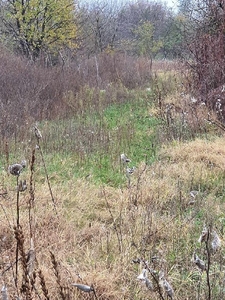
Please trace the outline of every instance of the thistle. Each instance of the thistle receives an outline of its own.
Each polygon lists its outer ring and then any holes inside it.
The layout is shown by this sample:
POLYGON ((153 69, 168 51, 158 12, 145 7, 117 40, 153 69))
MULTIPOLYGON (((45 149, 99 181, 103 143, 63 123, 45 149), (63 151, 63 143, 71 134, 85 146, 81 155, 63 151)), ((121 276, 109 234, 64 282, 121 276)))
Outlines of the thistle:
POLYGON ((159 273, 159 284, 162 286, 166 293, 168 297, 170 297, 172 300, 174 296, 174 292, 172 287, 169 282, 165 279, 164 274, 164 272, 160 270, 159 273))

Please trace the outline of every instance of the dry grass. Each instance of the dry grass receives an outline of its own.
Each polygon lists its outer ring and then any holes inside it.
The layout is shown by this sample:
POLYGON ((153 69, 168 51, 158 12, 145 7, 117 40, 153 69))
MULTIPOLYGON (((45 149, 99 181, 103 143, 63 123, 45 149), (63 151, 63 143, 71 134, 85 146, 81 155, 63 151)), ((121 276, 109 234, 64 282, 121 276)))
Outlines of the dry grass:
MULTIPOLYGON (((140 258, 149 260, 151 266, 157 271, 164 269, 166 278, 172 285, 175 291, 176 299, 189 299, 199 295, 205 297, 204 276, 202 274, 202 283, 200 292, 198 289, 200 273, 190 260, 196 248, 204 258, 204 250, 197 242, 204 223, 212 225, 222 238, 224 219, 224 203, 223 199, 225 142, 223 137, 210 140, 197 140, 185 143, 177 143, 162 150, 159 161, 151 166, 140 165, 131 179, 131 186, 120 189, 93 186, 89 181, 79 180, 75 181, 59 182, 52 187, 57 205, 57 216, 54 209, 49 192, 47 183, 37 180, 35 186, 35 199, 34 206, 31 210, 33 231, 37 262, 36 271, 41 270, 47 287, 50 299, 59 299, 59 284, 61 291, 71 299, 87 299, 87 295, 69 284, 76 282, 94 285, 98 299, 160 299, 158 292, 150 292, 136 278, 143 267, 133 263, 133 259, 140 258), (50 255, 50 251, 54 254, 60 278, 60 284, 56 279, 50 255), (190 206, 191 197, 189 192, 197 189, 199 193, 190 206), (159 258, 157 264, 150 262, 153 255, 159 258)), ((13 226, 16 222, 16 202, 15 179, 2 174, 2 184, 7 191, 7 196, 1 200, 1 271, 5 270, 15 259, 16 242, 14 238, 13 226)), ((20 193, 20 223, 25 238, 24 243, 25 252, 29 251, 30 243, 29 204, 29 191, 20 193)), ((215 299, 219 299, 218 293, 221 273, 219 269, 223 262, 223 249, 213 257, 214 270, 218 276, 211 279, 217 290, 215 299)), ((13 274, 11 268, 2 275, 2 280, 7 286, 10 297, 17 292, 12 280, 13 274)), ((35 286, 39 294, 44 293, 37 278, 35 286)), ((27 177, 29 170, 20 176, 27 177)), ((32 291, 33 298, 38 299, 37 295, 32 291)), ((19 276, 19 285, 23 279, 19 276)))

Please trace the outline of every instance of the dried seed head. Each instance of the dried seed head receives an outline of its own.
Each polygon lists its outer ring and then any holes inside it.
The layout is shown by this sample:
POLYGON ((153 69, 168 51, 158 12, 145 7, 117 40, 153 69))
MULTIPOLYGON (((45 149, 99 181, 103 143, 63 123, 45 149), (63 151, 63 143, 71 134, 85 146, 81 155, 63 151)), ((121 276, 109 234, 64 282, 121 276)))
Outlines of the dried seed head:
POLYGON ((149 290, 153 290, 154 288, 152 283, 147 277, 148 272, 147 269, 143 269, 140 275, 138 277, 137 275, 137 279, 144 283, 149 290))
POLYGON ((26 161, 22 161, 21 164, 15 163, 17 164, 10 165, 8 168, 9 173, 15 176, 19 176, 21 172, 25 167, 26 166, 24 162, 26 161))
POLYGON ((120 157, 121 157, 121 161, 124 163, 127 163, 132 161, 128 158, 127 157, 123 152, 120 157))
POLYGON ((3 285, 1 290, 2 300, 8 300, 7 289, 8 288, 4 285, 3 285))
POLYGON ((221 240, 218 235, 214 230, 212 233, 213 238, 211 244, 213 252, 216 252, 221 246, 221 240))
POLYGON ((208 236, 208 230, 206 226, 205 225, 200 236, 198 240, 199 243, 201 243, 205 241, 206 243, 208 236))
POLYGON ((38 140, 40 140, 42 137, 42 135, 40 131, 37 127, 38 126, 34 126, 34 132, 37 139, 38 140))
POLYGON ((139 258, 135 258, 137 259, 133 259, 132 262, 136 264, 140 264, 141 263, 141 259, 139 258))
POLYGON ((148 273, 147 269, 143 269, 141 273, 137 278, 137 279, 142 280, 144 280, 144 282, 147 277, 147 271, 148 273))
POLYGON ((27 165, 27 164, 26 160, 22 160, 21 163, 21 164, 24 169, 27 165))
POLYGON ((126 172, 127 176, 132 175, 134 172, 136 168, 136 167, 129 168, 129 166, 126 170, 126 172))
POLYGON ((78 284, 74 283, 72 285, 76 287, 82 291, 85 292, 89 293, 95 290, 94 289, 92 286, 90 286, 82 284, 78 284))
POLYGON ((159 272, 159 276, 158 274, 159 278, 159 282, 160 281, 164 279, 164 273, 161 269, 159 272))
POLYGON ((205 262, 198 257, 196 253, 194 253, 193 260, 193 261, 201 271, 204 271, 206 269, 205 262))
POLYGON ((33 239, 31 237, 30 244, 30 248, 27 255, 27 261, 26 259, 27 264, 28 274, 30 277, 33 273, 35 268, 35 263, 36 257, 34 245, 33 239))
POLYGON ((167 294, 167 296, 171 298, 172 300, 174 296, 174 292, 172 287, 166 279, 164 277, 163 282, 163 287, 165 291, 167 294))
POLYGON ((190 192, 190 196, 193 198, 195 198, 197 196, 198 192, 199 191, 194 190, 190 192))
POLYGON ((22 180, 24 181, 20 180, 18 187, 18 191, 21 192, 25 191, 27 188, 26 180, 22 180))
POLYGON ((194 200, 190 200, 188 203, 188 205, 194 205, 195 203, 195 201, 194 200))
POLYGON ((153 284, 146 276, 145 281, 145 283, 146 287, 150 290, 154 290, 153 284))

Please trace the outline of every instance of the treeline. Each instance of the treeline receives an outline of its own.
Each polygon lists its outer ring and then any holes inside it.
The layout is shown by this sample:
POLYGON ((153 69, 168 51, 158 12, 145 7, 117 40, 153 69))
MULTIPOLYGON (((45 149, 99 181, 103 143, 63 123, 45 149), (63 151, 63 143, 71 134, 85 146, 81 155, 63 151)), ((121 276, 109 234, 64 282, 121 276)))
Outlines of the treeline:
POLYGON ((1 10, 0 37, 1 42, 16 53, 23 55, 34 61, 41 60, 48 64, 64 63, 66 59, 79 56, 88 57, 105 52, 123 51, 130 55, 143 56, 151 58, 175 58, 180 57, 183 40, 182 30, 184 21, 179 14, 173 11, 163 3, 156 1, 150 2, 146 0, 131 2, 127 2, 123 5, 118 3, 103 0, 95 1, 90 5, 82 3, 75 4, 73 0, 67 0, 63 1, 59 0, 38 0, 26 1, 16 0, 12 1, 8 0, 0 0, 0 6, 1 10))
POLYGON ((177 58, 190 59, 196 59, 198 55, 196 51, 202 48, 200 44, 207 35, 212 37, 223 31, 224 21, 224 0, 216 0, 212 1, 204 0, 179 0, 178 10, 174 11, 163 2, 143 0, 123 3, 103 0, 91 1, 87 4, 81 0, 77 3, 72 0, 13 0, 0 0, 0 43, 13 52, 24 56, 33 61, 43 62, 47 65, 54 65, 58 63, 65 64, 67 60, 92 57, 101 53, 114 53, 121 52, 131 56, 164 59, 164 58, 173 59, 177 58))

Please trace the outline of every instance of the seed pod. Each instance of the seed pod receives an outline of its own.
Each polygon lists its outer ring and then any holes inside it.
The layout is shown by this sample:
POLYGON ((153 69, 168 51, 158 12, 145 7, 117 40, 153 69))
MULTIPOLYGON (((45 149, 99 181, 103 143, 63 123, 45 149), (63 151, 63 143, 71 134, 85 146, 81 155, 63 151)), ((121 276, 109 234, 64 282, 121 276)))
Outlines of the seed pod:
POLYGON ((85 292, 89 293, 95 290, 92 288, 94 287, 86 285, 82 284, 78 284, 74 283, 72 285, 76 287, 82 291, 85 292))
POLYGON ((123 152, 120 157, 121 157, 121 161, 124 163, 127 163, 132 161, 128 158, 127 157, 123 152))
POLYGON ((206 226, 205 225, 200 236, 198 240, 199 243, 201 243, 205 241, 207 241, 208 235, 208 230, 206 226))
POLYGON ((206 269, 205 262, 198 257, 197 254, 194 253, 194 257, 193 260, 194 262, 201 271, 204 271, 206 269))
POLYGON ((1 290, 1 295, 2 295, 1 299, 4 300, 8 300, 7 289, 7 288, 4 284, 1 290))
POLYGON ((167 294, 167 296, 171 298, 172 300, 174 296, 174 292, 172 287, 166 279, 163 279, 163 285, 164 289, 167 294))
POLYGON ((221 241, 218 235, 214 230, 212 234, 213 238, 211 244, 213 252, 216 252, 221 246, 221 241))
POLYGON ((9 165, 8 169, 9 173, 15 176, 19 176, 21 172, 26 166, 26 161, 24 160, 20 163, 22 164, 17 163, 10 165, 9 165))
POLYGON ((34 127, 34 132, 37 139, 38 140, 40 140, 42 137, 42 135, 39 129, 35 126, 34 127))

